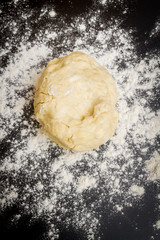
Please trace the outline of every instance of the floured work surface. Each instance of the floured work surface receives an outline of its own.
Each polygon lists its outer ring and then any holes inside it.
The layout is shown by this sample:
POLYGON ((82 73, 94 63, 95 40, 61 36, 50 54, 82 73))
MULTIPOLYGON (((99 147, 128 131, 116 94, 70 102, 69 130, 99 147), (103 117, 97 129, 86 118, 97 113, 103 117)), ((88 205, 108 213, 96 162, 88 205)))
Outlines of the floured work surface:
POLYGON ((158 58, 159 48, 158 44, 159 22, 155 4, 136 5, 128 1, 104 1, 87 1, 79 6, 72 1, 68 4, 55 1, 52 5, 42 1, 37 4, 19 1, 1 4, 1 14, 3 22, 2 31, 2 71, 0 103, 1 107, 1 193, 0 198, 2 227, 0 231, 4 231, 6 235, 21 239, 24 235, 30 239, 61 239, 133 239, 139 240, 158 239, 159 229, 159 205, 160 201, 159 180, 159 166, 158 139, 159 117, 158 88, 160 71, 158 58), (73 51, 82 51, 93 57, 101 64, 107 68, 116 81, 118 91, 120 96, 117 105, 120 117, 116 132, 112 139, 98 149, 84 153, 74 153, 60 148, 46 137, 41 128, 33 117, 33 102, 35 87, 37 81, 48 61, 56 57, 67 55, 73 51))

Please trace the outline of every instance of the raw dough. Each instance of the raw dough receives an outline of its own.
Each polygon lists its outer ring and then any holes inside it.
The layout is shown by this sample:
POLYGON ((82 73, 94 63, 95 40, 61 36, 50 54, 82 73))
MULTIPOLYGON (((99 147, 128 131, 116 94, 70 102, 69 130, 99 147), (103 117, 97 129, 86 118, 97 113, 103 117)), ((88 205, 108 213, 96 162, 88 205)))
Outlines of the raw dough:
POLYGON ((52 139, 62 147, 76 151, 85 151, 96 148, 107 141, 113 136, 118 120, 118 114, 115 108, 115 106, 118 96, 116 89, 115 81, 105 68, 100 65, 92 57, 80 52, 74 52, 69 55, 61 58, 50 61, 41 76, 39 80, 35 96, 34 106, 36 119, 40 122, 50 137, 52 139))

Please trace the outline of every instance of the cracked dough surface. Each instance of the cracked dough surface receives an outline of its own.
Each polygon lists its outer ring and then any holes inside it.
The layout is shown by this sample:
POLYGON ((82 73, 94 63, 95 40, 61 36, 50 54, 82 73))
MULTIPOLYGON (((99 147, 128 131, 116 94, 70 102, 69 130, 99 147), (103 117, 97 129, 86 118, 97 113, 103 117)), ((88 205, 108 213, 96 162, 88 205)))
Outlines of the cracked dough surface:
POLYGON ((34 103, 35 115, 36 118, 47 132, 51 139, 64 148, 70 149, 74 151, 85 151, 96 148, 107 141, 113 136, 118 120, 118 114, 115 108, 115 106, 118 96, 116 89, 115 81, 106 69, 99 64, 91 57, 81 52, 72 52, 70 55, 50 61, 40 77, 36 90, 34 103))

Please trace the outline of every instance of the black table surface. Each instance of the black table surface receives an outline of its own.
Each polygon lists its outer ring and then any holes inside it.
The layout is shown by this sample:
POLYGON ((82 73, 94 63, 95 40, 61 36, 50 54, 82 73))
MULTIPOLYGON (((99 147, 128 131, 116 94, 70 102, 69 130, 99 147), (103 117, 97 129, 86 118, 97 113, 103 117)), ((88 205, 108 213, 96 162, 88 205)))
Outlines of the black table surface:
MULTIPOLYGON (((100 4, 100 1, 92 0, 72 0, 68 1, 56 0, 36 0, 17 1, 16 8, 14 1, 5 1, 1 1, 1 7, 2 11, 1 16, 1 44, 3 51, 5 48, 5 44, 6 38, 10 38, 12 33, 6 28, 7 23, 15 20, 19 15, 32 10, 35 13, 29 18, 31 31, 30 37, 28 41, 33 42, 39 30, 39 24, 43 25, 45 21, 38 22, 34 20, 39 18, 40 10, 44 7, 53 5, 56 13, 65 21, 69 23, 73 22, 75 17, 87 14, 90 9, 94 11, 99 8, 102 13, 101 20, 102 21, 107 23, 103 25, 104 30, 111 18, 121 19, 121 27, 125 29, 134 29, 135 48, 139 57, 142 58, 151 53, 158 55, 160 51, 160 36, 158 34, 149 41, 149 35, 156 21, 160 18, 158 1, 152 0, 153 1, 142 0, 106 1, 106 4, 100 4), (128 10, 126 14, 122 14, 124 6, 128 6, 128 10)), ((145 197, 136 205, 131 209, 126 210, 124 215, 117 214, 108 221, 108 216, 105 210, 102 215, 100 232, 102 237, 101 239, 112 240, 147 240, 152 239, 156 240, 160 239, 158 231, 153 232, 153 228, 151 226, 157 219, 157 213, 155 210, 159 200, 155 197, 159 191, 159 187, 158 182, 151 182, 146 187, 145 191, 146 191, 145 197), (141 226, 138 232, 129 224, 132 219, 139 226, 141 226), (138 205, 142 206, 140 210, 138 205), (120 221, 122 225, 118 225, 120 221)), ((0 218, 0 239, 47 239, 44 234, 47 229, 47 224, 44 219, 39 219, 29 226, 31 215, 24 215, 19 223, 14 228, 9 226, 9 220, 11 216, 20 212, 17 204, 2 211, 0 218)), ((13 37, 11 43, 13 46, 9 55, 3 56, 1 64, 2 69, 6 67, 12 54, 14 55, 24 33, 24 22, 19 22, 20 27, 17 35, 13 37)), ((66 239, 74 240, 78 239, 82 240, 87 238, 82 232, 77 232, 74 228, 66 230, 61 225, 61 228, 59 240, 66 239)), ((10 147, 7 144, 7 139, 14 137, 10 135, 6 138, 6 142, 2 142, 1 147, 1 156, 5 155, 10 147)), ((56 48, 56 56, 63 52, 64 49, 56 48)), ((158 109, 158 102, 154 107, 154 101, 152 107, 158 109)), ((46 17, 45 22, 50 21, 50 19, 46 17)))

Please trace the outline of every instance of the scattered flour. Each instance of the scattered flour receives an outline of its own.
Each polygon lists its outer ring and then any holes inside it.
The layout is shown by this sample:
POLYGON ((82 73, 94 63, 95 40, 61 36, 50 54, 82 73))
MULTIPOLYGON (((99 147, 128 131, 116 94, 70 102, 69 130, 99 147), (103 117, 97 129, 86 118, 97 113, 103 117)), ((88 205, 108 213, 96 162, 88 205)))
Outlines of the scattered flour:
POLYGON ((77 192, 82 192, 87 189, 91 188, 95 187, 93 188, 97 187, 96 183, 96 180, 97 179, 86 176, 82 176, 78 181, 77 188, 77 192))
POLYGON ((4 190, 2 198, 0 199, 0 203, 2 207, 6 205, 6 201, 9 205, 11 204, 17 199, 18 195, 17 190, 18 192, 17 188, 12 185, 11 184, 10 188, 8 188, 4 190))
POLYGON ((56 16, 56 12, 53 10, 49 12, 49 16, 52 18, 56 16))
MULTIPOLYGON (((1 123, 0 137, 2 144, 2 162, 0 168, 2 176, 10 175, 1 184, 2 191, 0 198, 3 209, 17 202, 23 209, 24 213, 32 213, 34 217, 44 216, 50 228, 48 235, 51 239, 58 240, 60 232, 58 225, 63 223, 66 229, 73 225, 75 229, 84 231, 88 239, 98 239, 97 235, 100 224, 101 214, 100 210, 104 202, 114 214, 119 213, 123 214, 124 207, 133 206, 135 199, 139 200, 145 192, 144 184, 147 180, 155 180, 160 178, 160 167, 159 154, 156 148, 159 124, 159 112, 153 108, 153 102, 156 98, 155 91, 158 87, 160 74, 158 57, 151 54, 141 58, 137 56, 131 30, 124 30, 120 25, 120 20, 116 19, 104 28, 100 18, 101 13, 98 8, 96 13, 90 10, 87 16, 74 17, 73 23, 66 23, 64 19, 58 19, 53 27, 47 21, 45 27, 38 24, 38 31, 34 39, 31 38, 32 33, 29 21, 34 13, 25 11, 23 15, 17 7, 17 19, 6 24, 11 32, 18 33, 21 25, 19 18, 25 22, 24 35, 14 35, 6 40, 5 46, 1 54, 2 58, 9 56, 6 66, 0 69, 2 73, 0 102, 1 112, 1 123), (39 77, 48 61, 56 57, 66 55, 75 50, 82 51, 90 55, 110 71, 116 81, 119 94, 119 100, 117 106, 119 114, 119 121, 116 133, 111 140, 97 149, 83 153, 75 153, 60 148, 48 138, 34 118, 33 103, 35 88, 39 77), (13 47, 17 48, 13 54, 13 47), (145 160, 147 171, 144 166, 145 160), (87 203, 90 198, 90 204, 87 203)), ((55 11, 49 11, 43 8, 35 24, 39 23, 45 15, 56 19, 57 15, 55 11)), ((107 5, 108 0, 98 1, 103 5, 107 5)), ((15 1, 16 8, 19 1, 15 1)))
POLYGON ((42 189, 43 191, 43 186, 41 182, 38 182, 37 185, 37 190, 41 191, 42 189))
POLYGON ((106 4, 107 0, 100 0, 100 2, 102 5, 106 4))
POLYGON ((159 34, 160 32, 160 18, 156 21, 155 25, 150 34, 150 37, 154 37, 154 36, 159 34))
POLYGON ((139 196, 143 195, 145 191, 144 192, 144 188, 136 185, 132 185, 130 188, 131 193, 134 195, 139 195, 139 196))

